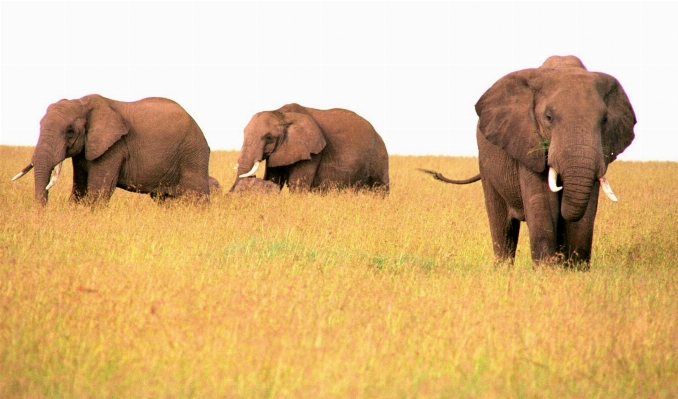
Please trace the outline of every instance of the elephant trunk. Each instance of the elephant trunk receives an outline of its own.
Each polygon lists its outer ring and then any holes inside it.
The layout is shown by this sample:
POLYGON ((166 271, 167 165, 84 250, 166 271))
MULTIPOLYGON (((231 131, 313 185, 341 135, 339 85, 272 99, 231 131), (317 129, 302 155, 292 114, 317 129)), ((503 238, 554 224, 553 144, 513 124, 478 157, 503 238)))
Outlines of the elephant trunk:
POLYGON ((237 185, 240 179, 255 176, 263 156, 263 149, 259 148, 251 149, 253 146, 243 145, 236 169, 237 171, 236 180, 229 191, 232 192, 237 185))
POLYGON ((563 170, 562 179, 564 188, 563 192, 561 208, 561 213, 564 218, 569 221, 576 221, 582 218, 587 209, 592 190, 593 185, 596 179, 595 174, 592 170, 579 168, 567 168, 563 170))
MULTIPOLYGON (((578 146, 575 153, 565 154, 562 158, 564 161, 554 168, 560 173, 562 184, 561 214, 565 220, 572 221, 578 221, 583 217, 588 207, 594 187, 599 178, 603 177, 605 172, 605 165, 602 159, 602 152, 599 153, 590 147, 582 147, 578 146)), ((548 181, 552 181, 551 175, 548 181)))
POLYGON ((35 191, 35 198, 41 205, 46 206, 48 199, 48 191, 54 184, 61 168, 61 164, 65 158, 65 145, 59 146, 53 146, 41 139, 36 148, 33 158, 34 171, 35 191), (52 172, 55 171, 55 178, 52 180, 52 172))
POLYGON ((245 178, 253 176, 255 176, 256 173, 260 164, 260 162, 258 161, 256 162, 255 162, 253 166, 248 172, 241 174, 239 174, 238 178, 245 178))
POLYGON ((39 167, 35 167, 34 173, 35 185, 35 198, 41 205, 46 206, 48 199, 48 191, 46 187, 49 183, 52 171, 52 167, 41 166, 39 167))

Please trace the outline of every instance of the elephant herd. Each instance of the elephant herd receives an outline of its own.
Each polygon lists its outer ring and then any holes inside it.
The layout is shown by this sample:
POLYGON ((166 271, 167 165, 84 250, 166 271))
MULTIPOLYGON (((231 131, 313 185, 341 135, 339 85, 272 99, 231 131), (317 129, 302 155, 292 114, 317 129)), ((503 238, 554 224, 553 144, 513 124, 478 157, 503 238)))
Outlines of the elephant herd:
MULTIPOLYGON (((536 263, 588 264, 591 256, 593 229, 600 187, 612 200, 616 200, 605 177, 607 167, 634 139, 635 114, 628 98, 619 82, 609 74, 588 71, 576 56, 551 56, 539 67, 512 72, 496 81, 480 98, 475 106, 478 119, 476 134, 479 153, 479 175, 463 180, 452 180, 435 171, 422 170, 445 182, 463 184, 481 181, 496 260, 512 262, 515 256, 521 220, 528 224, 532 260, 536 263)), ((31 162, 13 180, 20 178, 34 168, 35 198, 43 207, 47 203, 48 191, 57 181, 62 163, 68 157, 72 158, 73 176, 72 201, 107 201, 116 187, 139 193, 147 193, 159 200, 188 194, 206 202, 211 188, 220 184, 208 174, 210 149, 198 124, 178 103, 165 98, 148 98, 134 102, 119 102, 96 94, 73 100, 61 100, 49 106, 40 123, 40 135, 31 162)), ((231 191, 255 190, 276 192, 286 185, 293 192, 300 191, 351 188, 389 192, 389 159, 384 141, 369 122, 355 113, 344 109, 321 110, 288 103, 277 110, 257 112, 244 129, 244 138, 231 191), (267 161, 263 179, 256 178, 255 174, 261 161, 267 161)))

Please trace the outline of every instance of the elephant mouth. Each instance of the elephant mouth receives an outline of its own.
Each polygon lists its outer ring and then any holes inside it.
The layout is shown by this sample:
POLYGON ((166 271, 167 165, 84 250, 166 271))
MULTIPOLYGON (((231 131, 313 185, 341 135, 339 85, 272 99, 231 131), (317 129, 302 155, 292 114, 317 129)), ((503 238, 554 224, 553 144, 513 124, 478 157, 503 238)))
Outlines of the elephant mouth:
MULTIPOLYGON (((603 191, 610 200, 616 203, 618 200, 612 189, 605 175, 598 179, 601 187, 603 191)), ((563 187, 557 185, 557 180, 558 174, 556 170, 550 166, 548 176, 548 182, 550 190, 555 193, 561 191, 563 187)))

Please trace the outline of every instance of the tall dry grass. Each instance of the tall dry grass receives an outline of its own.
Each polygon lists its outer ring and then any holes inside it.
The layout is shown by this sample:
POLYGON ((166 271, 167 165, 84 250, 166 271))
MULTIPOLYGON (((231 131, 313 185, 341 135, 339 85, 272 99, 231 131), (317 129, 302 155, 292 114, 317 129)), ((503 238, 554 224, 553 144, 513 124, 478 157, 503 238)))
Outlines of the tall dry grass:
MULTIPOLYGON (((116 190, 109 205, 93 208, 68 204, 71 166, 67 164, 45 210, 33 203, 32 175, 12 183, 8 180, 29 161, 32 149, 0 146, 0 397, 311 397, 419 397, 628 397, 668 398, 678 396, 678 270, 676 266, 678 169, 677 163, 614 162, 607 174, 620 200, 614 204, 601 197, 590 272, 532 268, 524 224, 515 267, 495 269, 480 184, 453 186, 440 183, 415 170, 420 167, 444 171, 448 176, 467 177, 477 173, 476 158, 391 156, 391 193, 386 198, 365 193, 333 192, 327 194, 231 195, 222 189, 206 207, 180 201, 159 206, 146 196, 116 190)), ((216 152, 212 156, 211 172, 227 190, 232 181, 237 152, 216 152)))

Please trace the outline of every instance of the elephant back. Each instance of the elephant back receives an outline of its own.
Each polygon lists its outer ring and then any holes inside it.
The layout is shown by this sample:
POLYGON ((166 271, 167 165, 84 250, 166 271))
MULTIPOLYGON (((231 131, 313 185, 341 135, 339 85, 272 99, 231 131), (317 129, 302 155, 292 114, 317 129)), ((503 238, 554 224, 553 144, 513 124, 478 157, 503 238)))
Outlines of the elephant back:
POLYGON ((307 109, 325 135, 327 143, 322 159, 318 177, 322 179, 322 174, 339 175, 344 174, 348 184, 358 183, 369 184, 373 181, 382 183, 376 185, 388 185, 388 154, 383 140, 376 131, 370 122, 354 112, 346 109, 334 108, 336 109, 323 110, 307 109))

